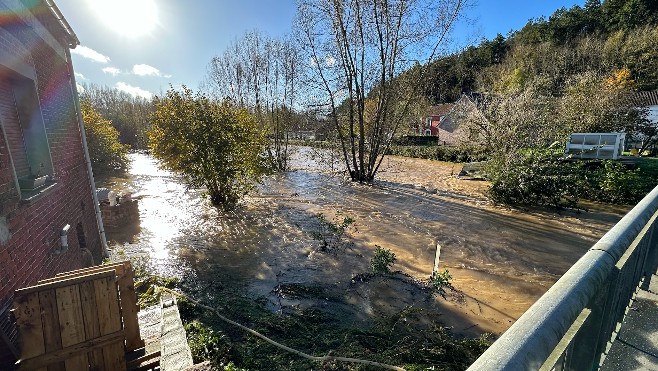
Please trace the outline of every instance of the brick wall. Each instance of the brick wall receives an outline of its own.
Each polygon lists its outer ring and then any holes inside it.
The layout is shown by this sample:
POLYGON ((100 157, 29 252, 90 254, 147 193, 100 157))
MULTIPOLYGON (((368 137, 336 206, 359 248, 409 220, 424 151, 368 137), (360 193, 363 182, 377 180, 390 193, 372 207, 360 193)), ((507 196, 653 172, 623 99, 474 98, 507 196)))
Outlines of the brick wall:
POLYGON ((121 227, 129 223, 139 222, 139 217, 138 200, 130 200, 128 201, 124 201, 114 206, 107 204, 101 205, 101 210, 103 222, 106 228, 116 228, 121 227))
MULTIPOLYGON (((75 227, 81 222, 87 247, 93 254, 96 262, 100 262, 102 251, 100 237, 97 227, 93 201, 73 99, 70 76, 74 73, 68 69, 68 63, 56 53, 33 32, 27 29, 12 31, 14 36, 29 48, 37 77, 37 92, 53 164, 53 177, 56 184, 39 196, 29 201, 19 200, 14 188, 14 176, 9 158, 8 145, 0 131, 0 308, 11 299, 14 290, 31 285, 44 278, 50 277, 59 272, 80 268, 83 264, 75 227), (67 223, 71 226, 68 236, 69 249, 59 255, 60 231, 67 223)), ((0 369, 4 370, 8 363, 6 346, 0 336, 0 369)), ((0 41, 0 49, 12 44, 0 41)))

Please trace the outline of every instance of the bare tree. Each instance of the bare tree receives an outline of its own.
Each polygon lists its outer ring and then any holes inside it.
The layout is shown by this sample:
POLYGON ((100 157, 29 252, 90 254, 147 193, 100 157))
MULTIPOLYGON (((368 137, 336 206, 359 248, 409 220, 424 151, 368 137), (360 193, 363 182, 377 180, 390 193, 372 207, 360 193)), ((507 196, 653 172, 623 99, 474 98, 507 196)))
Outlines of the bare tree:
POLYGON ((299 71, 299 50, 290 39, 285 38, 280 40, 271 39, 254 31, 246 34, 232 43, 221 56, 217 56, 212 59, 209 66, 206 84, 216 98, 231 100, 240 106, 247 108, 255 114, 259 122, 269 133, 270 143, 268 150, 277 170, 287 170, 288 149, 287 130, 296 117, 295 112, 297 103, 299 71))
POLYGON ((420 84, 425 76, 425 69, 418 62, 425 66, 438 57, 450 32, 465 8, 466 0, 300 0, 298 7, 297 28, 298 38, 307 54, 306 59, 310 64, 311 72, 306 95, 316 100, 315 105, 326 107, 327 116, 331 118, 339 139, 345 164, 353 181, 372 182, 395 134, 409 113, 411 103, 418 98, 420 84), (401 74, 415 64, 414 73, 401 74))

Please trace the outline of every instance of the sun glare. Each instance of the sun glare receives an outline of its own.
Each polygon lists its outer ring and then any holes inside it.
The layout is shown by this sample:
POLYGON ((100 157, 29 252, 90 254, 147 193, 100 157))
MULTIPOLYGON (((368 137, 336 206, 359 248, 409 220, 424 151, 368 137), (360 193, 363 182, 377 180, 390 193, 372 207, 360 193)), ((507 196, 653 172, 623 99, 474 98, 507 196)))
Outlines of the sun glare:
POLYGON ((114 31, 124 36, 132 37, 136 37, 148 34, 153 31, 157 23, 158 17, 158 10, 154 0, 88 0, 88 2, 99 18, 109 27, 114 31))

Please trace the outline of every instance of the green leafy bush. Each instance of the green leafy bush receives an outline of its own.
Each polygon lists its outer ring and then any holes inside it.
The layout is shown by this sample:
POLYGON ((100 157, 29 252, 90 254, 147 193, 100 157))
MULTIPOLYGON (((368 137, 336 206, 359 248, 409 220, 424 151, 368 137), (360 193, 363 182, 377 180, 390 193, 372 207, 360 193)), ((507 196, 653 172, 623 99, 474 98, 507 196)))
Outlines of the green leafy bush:
POLYGON ((492 182, 489 192, 490 197, 496 202, 509 205, 522 206, 551 206, 556 208, 575 207, 580 199, 586 199, 615 204, 632 204, 638 202, 658 184, 658 160, 650 159, 642 160, 635 166, 608 160, 603 161, 575 162, 564 161, 552 156, 539 154, 533 151, 527 153, 523 160, 502 166, 489 165, 488 173, 495 175, 489 178, 492 182))
POLYGON ((489 190, 490 197, 494 202, 510 205, 533 206, 552 206, 559 209, 567 207, 575 207, 582 194, 584 184, 581 172, 581 164, 562 161, 552 156, 529 153, 523 159, 500 166, 494 166, 486 172, 494 174, 491 178, 492 184, 489 190))
POLYGON ((442 272, 435 272, 430 278, 430 284, 435 291, 445 299, 446 297, 446 288, 453 289, 455 288, 452 284, 452 277, 447 268, 442 272))
POLYGON ((153 99, 155 110, 152 116, 152 126, 149 132, 150 146, 153 155, 166 167, 183 175, 187 182, 194 187, 204 187, 213 205, 229 209, 233 208, 243 195, 249 192, 267 171, 267 162, 264 153, 265 138, 254 117, 245 108, 239 108, 230 102, 217 102, 200 93, 194 95, 191 90, 184 87, 181 93, 170 88, 165 97, 153 99))
POLYGON ((311 233, 312 238, 320 242, 320 251, 331 251, 344 246, 343 236, 355 222, 355 220, 349 216, 344 216, 342 219, 339 211, 333 221, 327 220, 325 216, 320 213, 317 217, 319 222, 319 226, 318 230, 311 233))
POLYGON ((626 204, 639 201, 650 189, 645 189, 641 180, 641 172, 640 168, 632 169, 627 168, 625 165, 611 161, 603 161, 600 167, 593 171, 590 178, 590 186, 588 189, 588 198, 605 202, 626 204))
POLYGON ((391 250, 376 246, 374 254, 370 262, 373 273, 378 274, 387 274, 391 273, 391 266, 395 263, 396 259, 395 254, 391 250))
POLYGON ((474 147, 463 147, 441 146, 405 146, 395 145, 390 147, 386 154, 406 157, 419 158, 439 161, 454 162, 465 162, 482 161, 487 158, 486 154, 481 149, 474 147))
POLYGON ((119 132, 112 126, 112 122, 103 118, 101 114, 93 108, 89 101, 82 100, 80 107, 84 125, 90 159, 94 173, 99 174, 115 171, 122 171, 127 168, 129 161, 127 157, 129 146, 120 143, 119 138, 119 132))
MULTIPOLYGON (((184 325, 184 326, 192 354, 194 363, 198 363, 206 361, 210 362, 214 369, 223 368, 223 362, 228 360, 229 350, 228 340, 225 335, 220 332, 214 330, 198 321, 193 321, 184 325)), ((233 366, 232 370, 239 370, 233 366)))

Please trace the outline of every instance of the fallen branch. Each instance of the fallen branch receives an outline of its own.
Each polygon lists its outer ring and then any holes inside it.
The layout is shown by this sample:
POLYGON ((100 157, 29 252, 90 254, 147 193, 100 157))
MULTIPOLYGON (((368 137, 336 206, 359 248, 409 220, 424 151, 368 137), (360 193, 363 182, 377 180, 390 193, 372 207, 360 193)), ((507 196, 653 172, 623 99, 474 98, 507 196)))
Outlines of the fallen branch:
POLYGON ((279 348, 299 356, 303 358, 318 362, 333 361, 364 364, 393 370, 404 371, 404 368, 378 362, 353 358, 332 356, 331 355, 321 356, 314 356, 289 347, 279 343, 254 330, 253 330, 222 315, 215 309, 176 291, 163 287, 156 287, 160 291, 164 291, 176 296, 183 298, 197 306, 212 312, 222 320, 228 323, 238 327, 251 334, 279 348))

